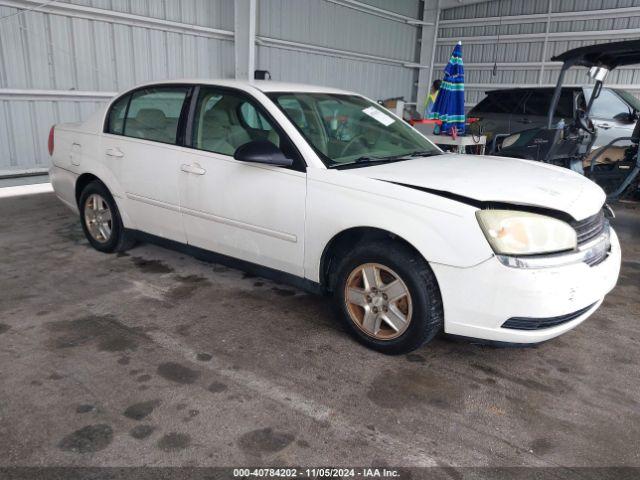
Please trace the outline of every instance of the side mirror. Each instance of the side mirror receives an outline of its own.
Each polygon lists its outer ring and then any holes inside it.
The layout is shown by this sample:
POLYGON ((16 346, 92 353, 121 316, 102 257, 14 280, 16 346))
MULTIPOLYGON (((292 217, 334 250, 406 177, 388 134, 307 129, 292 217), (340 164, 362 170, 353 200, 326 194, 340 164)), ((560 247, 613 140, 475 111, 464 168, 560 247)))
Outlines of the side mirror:
POLYGON ((638 119, 638 117, 637 112, 633 111, 635 112, 626 112, 618 114, 613 117, 616 120, 620 122, 627 123, 632 124, 630 123, 635 123, 638 119))
POLYGON ((265 164, 270 165, 286 167, 292 166, 293 160, 286 157, 282 151, 271 142, 264 140, 254 140, 239 147, 234 154, 234 159, 240 161, 265 164))

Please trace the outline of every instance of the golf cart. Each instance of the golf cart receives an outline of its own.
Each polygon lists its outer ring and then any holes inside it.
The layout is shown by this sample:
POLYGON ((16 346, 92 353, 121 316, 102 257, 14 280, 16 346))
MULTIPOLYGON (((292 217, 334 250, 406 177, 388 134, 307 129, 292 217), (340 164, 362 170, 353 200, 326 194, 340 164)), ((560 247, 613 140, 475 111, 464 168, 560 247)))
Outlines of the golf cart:
POLYGON ((540 161, 569 168, 583 174, 597 183, 604 189, 610 199, 615 199, 625 194, 633 195, 637 190, 640 168, 640 157, 638 151, 640 140, 640 124, 636 110, 629 114, 625 121, 636 124, 631 136, 617 138, 601 148, 591 151, 597 134, 589 115, 594 101, 600 94, 604 80, 609 72, 617 67, 640 63, 640 40, 635 40, 586 46, 570 50, 550 59, 563 63, 549 108, 545 126, 505 135, 495 135, 491 150, 496 155, 540 161), (575 66, 587 67, 590 78, 596 82, 589 99, 578 93, 573 97, 575 117, 571 119, 559 118, 556 113, 565 75, 568 69, 575 66))

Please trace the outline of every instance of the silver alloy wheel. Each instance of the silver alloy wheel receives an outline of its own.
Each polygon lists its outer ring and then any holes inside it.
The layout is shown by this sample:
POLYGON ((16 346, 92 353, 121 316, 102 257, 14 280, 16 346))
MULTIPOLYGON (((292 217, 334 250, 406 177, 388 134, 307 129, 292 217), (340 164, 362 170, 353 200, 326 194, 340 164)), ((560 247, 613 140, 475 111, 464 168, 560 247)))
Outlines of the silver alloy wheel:
POLYGON ((108 204, 102 196, 94 193, 88 196, 85 202, 84 211, 84 215, 85 223, 89 232, 93 239, 101 243, 105 243, 109 241, 111 237, 113 224, 112 213, 108 204))
POLYGON ((377 263, 366 263, 355 268, 347 279, 344 296, 347 310, 351 319, 358 328, 368 335, 380 340, 390 340, 398 337, 404 333, 410 324, 412 316, 412 299, 408 288, 397 273, 385 266, 377 263))

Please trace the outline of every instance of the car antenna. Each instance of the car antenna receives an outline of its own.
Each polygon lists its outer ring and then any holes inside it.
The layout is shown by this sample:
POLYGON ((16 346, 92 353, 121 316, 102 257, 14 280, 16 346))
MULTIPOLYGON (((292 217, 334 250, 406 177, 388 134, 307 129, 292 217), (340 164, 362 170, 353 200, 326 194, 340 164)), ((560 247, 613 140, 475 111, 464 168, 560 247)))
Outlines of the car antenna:
POLYGON ((498 71, 497 64, 497 51, 500 40, 501 29, 502 21, 502 17, 500 12, 499 16, 499 20, 497 36, 497 41, 494 48, 494 65, 492 71, 492 76, 496 77, 498 71))

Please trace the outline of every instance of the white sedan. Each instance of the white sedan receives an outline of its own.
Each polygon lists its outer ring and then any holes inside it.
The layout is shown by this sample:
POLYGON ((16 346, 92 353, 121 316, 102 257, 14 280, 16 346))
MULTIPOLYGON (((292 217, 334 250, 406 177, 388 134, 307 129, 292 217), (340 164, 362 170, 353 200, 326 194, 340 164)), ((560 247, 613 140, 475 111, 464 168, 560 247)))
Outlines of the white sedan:
POLYGON ((103 252, 123 251, 137 239, 156 242, 313 291, 333 294, 346 328, 365 345, 386 353, 403 353, 418 348, 441 332, 492 341, 524 344, 542 342, 574 328, 594 312, 617 281, 621 259, 619 242, 605 215, 605 195, 597 185, 570 170, 523 160, 444 153, 394 114, 358 94, 329 88, 271 82, 187 80, 143 85, 122 94, 83 123, 54 125, 50 132, 51 179, 58 198, 78 213, 90 245, 103 252))

